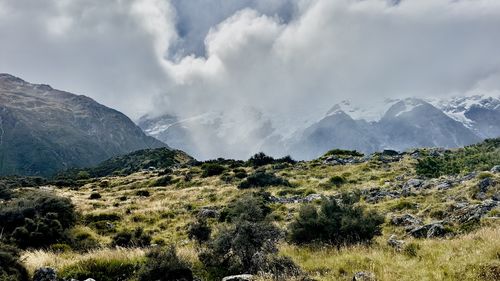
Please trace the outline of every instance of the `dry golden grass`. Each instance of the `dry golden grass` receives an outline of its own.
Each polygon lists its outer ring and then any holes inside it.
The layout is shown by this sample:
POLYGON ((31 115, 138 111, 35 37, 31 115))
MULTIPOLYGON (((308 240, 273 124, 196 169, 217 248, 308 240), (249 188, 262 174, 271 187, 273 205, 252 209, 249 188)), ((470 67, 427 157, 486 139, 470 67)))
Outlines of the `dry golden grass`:
POLYGON ((47 266, 59 269, 84 261, 92 259, 105 260, 134 260, 143 257, 145 253, 145 249, 135 248, 104 248, 92 250, 86 253, 70 252, 59 253, 50 251, 40 250, 26 251, 22 254, 21 259, 30 273, 34 272, 35 269, 42 267, 47 266))

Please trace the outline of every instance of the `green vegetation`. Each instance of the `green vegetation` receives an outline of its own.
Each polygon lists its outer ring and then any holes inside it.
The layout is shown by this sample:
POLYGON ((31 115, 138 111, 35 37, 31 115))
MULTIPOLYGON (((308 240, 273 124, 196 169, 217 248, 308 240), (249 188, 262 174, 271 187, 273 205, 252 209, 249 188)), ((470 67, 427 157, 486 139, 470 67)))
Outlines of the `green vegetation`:
POLYGON ((375 212, 366 211, 361 207, 348 204, 339 203, 333 198, 328 199, 324 199, 321 204, 319 210, 313 205, 305 205, 301 207, 299 214, 295 221, 291 223, 289 229, 291 241, 298 244, 317 242, 321 242, 328 243, 339 246, 369 241, 375 236, 381 234, 381 226, 384 221, 384 217, 375 212))
POLYGON ((418 160, 416 167, 416 173, 419 175, 431 178, 435 178, 444 175, 450 175, 464 173, 468 173, 474 171, 483 171, 491 169, 494 165, 500 165, 500 139, 490 139, 478 144, 469 146, 455 150, 449 150, 439 153, 430 154, 424 151, 424 157, 418 160))
POLYGON ((364 156, 364 154, 354 150, 353 150, 334 149, 327 152, 322 156, 324 157, 333 156, 337 156, 350 157, 348 156, 360 157, 364 156))
MULTIPOLYGON (((22 186, 21 182, 34 185, 36 180, 10 179, 0 186, 0 214, 16 217, 21 214, 34 222, 37 227, 51 227, 55 218, 63 227, 60 236, 36 245, 24 245, 20 257, 14 253, 8 255, 9 267, 0 272, 0 276, 22 274, 15 267, 25 267, 30 274, 42 266, 51 266, 58 270, 60 278, 133 281, 167 278, 183 278, 216 281, 229 274, 253 273, 257 281, 272 280, 352 280, 354 273, 361 271, 373 272, 378 280, 496 280, 500 227, 497 218, 500 209, 493 199, 499 191, 500 173, 490 170, 493 162, 478 162, 479 170, 471 166, 472 174, 465 177, 443 174, 439 178, 427 179, 417 174, 418 161, 430 157, 437 158, 460 153, 460 149, 447 151, 429 149, 413 154, 387 153, 382 161, 378 155, 337 163, 319 160, 297 162, 277 159, 271 161, 263 155, 253 158, 268 161, 263 165, 228 159, 177 164, 167 168, 148 169, 125 175, 83 179, 72 178, 58 187, 54 182, 43 180, 42 190, 22 186), (56 205, 50 200, 37 199, 46 196, 74 204, 72 223, 64 223, 64 208, 47 208, 43 211, 37 206, 56 205), (446 219, 433 235, 428 236, 427 228, 423 228, 421 238, 414 238, 409 232, 420 226, 424 227, 446 219), (388 243, 389 237, 396 240, 396 246, 388 243), (97 192, 101 198, 90 199, 97 192)), ((20 225, 30 229, 24 217, 17 226, 2 230, 2 242, 20 248, 13 232, 20 225)), ((494 153, 494 145, 480 153, 494 153)), ((352 152, 334 152, 348 156, 352 152)))
POLYGON ((259 171, 249 176, 239 184, 239 188, 243 189, 255 187, 259 187, 280 186, 290 186, 290 184, 287 180, 274 175, 275 174, 268 173, 261 171, 259 171))

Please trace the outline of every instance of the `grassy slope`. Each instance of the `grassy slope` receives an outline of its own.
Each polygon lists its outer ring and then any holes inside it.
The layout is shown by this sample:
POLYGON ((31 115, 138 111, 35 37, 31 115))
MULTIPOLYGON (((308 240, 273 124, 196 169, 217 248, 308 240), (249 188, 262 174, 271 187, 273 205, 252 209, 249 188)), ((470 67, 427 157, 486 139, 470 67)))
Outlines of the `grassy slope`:
MULTIPOLYGON (((489 280, 484 273, 500 269, 500 225, 496 219, 482 219, 482 228, 470 234, 460 234, 453 238, 416 240, 405 236, 402 228, 397 228, 386 223, 383 230, 383 236, 377 238, 371 246, 357 246, 338 249, 331 247, 296 247, 283 242, 280 248, 282 253, 290 256, 317 280, 350 280, 354 272, 366 270, 375 272, 379 280, 477 280, 489 280), (394 233, 417 249, 413 255, 404 252, 395 252, 386 242, 388 237, 394 233)), ((153 243, 176 243, 180 248, 181 254, 190 259, 195 267, 199 267, 194 244, 187 239, 186 225, 192 221, 202 206, 222 207, 243 193, 256 190, 237 190, 238 180, 227 183, 217 177, 202 178, 199 167, 174 169, 172 185, 160 187, 149 187, 159 176, 154 172, 142 172, 120 177, 103 178, 76 190, 68 188, 56 189, 56 193, 71 198, 84 216, 89 214, 118 213, 123 219, 114 223, 117 230, 142 226, 154 236, 153 243), (136 195, 137 190, 148 190, 152 196, 144 197, 136 195), (97 191, 102 195, 102 199, 94 200, 89 199, 90 194, 97 191), (109 187, 101 187, 101 181, 108 181, 109 187), (193 176, 189 182, 184 179, 188 173, 193 176)), ((301 194, 318 193, 329 195, 344 191, 361 190, 376 186, 389 189, 396 189, 409 179, 415 177, 414 166, 415 160, 408 156, 401 161, 388 164, 373 162, 341 166, 330 166, 317 161, 297 164, 284 169, 275 170, 276 174, 286 178, 292 183, 293 187, 273 187, 266 189, 276 196, 284 192, 301 194), (340 187, 335 187, 327 182, 333 176, 343 176, 348 182, 340 187)), ((465 199, 474 203, 472 196, 479 180, 475 178, 448 190, 427 189, 409 198, 388 200, 375 204, 361 203, 370 208, 375 208, 390 218, 394 214, 410 213, 421 217, 428 221, 436 220, 430 216, 437 211, 446 210, 451 203, 465 199)), ((43 265, 51 265, 62 270, 69 265, 84 259, 95 257, 100 259, 139 258, 144 254, 142 250, 118 250, 102 249, 83 255, 72 253, 59 254, 41 251, 25 252, 23 259, 30 270, 43 265)), ((273 215, 277 224, 284 228, 295 216, 301 204, 273 204, 273 215)), ((79 227, 93 233, 104 246, 108 244, 113 233, 100 232, 91 225, 79 227)), ((493 176, 500 183, 500 174, 493 176)), ((274 170, 269 164, 265 169, 274 170)), ((245 168, 249 173, 254 168, 245 168)))

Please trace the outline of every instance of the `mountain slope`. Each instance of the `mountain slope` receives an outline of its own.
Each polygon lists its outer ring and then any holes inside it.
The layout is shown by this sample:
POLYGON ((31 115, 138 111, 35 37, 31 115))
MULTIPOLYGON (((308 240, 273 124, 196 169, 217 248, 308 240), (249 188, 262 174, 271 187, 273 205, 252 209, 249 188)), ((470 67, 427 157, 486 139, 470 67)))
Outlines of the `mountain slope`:
POLYGON ((47 85, 31 84, 8 74, 0 74, 0 175, 16 174, 23 175, 50 175, 60 170, 75 167, 91 166, 111 157, 140 149, 166 146, 165 144, 151 137, 145 135, 128 117, 117 111, 104 106, 87 97, 56 90, 47 85))

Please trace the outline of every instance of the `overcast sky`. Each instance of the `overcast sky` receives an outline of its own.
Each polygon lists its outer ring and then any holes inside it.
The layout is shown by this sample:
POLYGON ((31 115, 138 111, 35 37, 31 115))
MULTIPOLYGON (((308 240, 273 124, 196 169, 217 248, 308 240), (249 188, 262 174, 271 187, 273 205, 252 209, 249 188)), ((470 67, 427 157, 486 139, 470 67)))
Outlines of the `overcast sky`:
POLYGON ((237 113, 243 107, 251 107, 272 114, 300 116, 325 111, 335 103, 347 98, 354 101, 369 102, 380 97, 435 96, 499 91, 500 82, 500 0, 219 0, 0 0, 0 72, 10 73, 32 82, 49 84, 56 88, 87 95, 106 105, 119 109, 133 118, 152 112, 157 114, 167 112, 186 116, 210 110, 220 110, 237 113))

